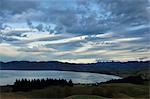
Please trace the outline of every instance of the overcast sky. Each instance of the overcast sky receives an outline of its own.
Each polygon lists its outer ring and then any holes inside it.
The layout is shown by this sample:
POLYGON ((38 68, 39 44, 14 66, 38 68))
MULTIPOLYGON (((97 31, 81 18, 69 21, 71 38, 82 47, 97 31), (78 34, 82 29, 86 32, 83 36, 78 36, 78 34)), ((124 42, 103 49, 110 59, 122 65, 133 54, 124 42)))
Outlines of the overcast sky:
POLYGON ((143 60, 150 60, 150 46, 149 42, 150 36, 150 21, 149 17, 150 11, 150 0, 0 0, 0 61, 19 61, 23 60, 32 61, 57 61, 79 63, 89 63, 97 61, 95 60, 108 61, 113 60, 120 61, 143 60))

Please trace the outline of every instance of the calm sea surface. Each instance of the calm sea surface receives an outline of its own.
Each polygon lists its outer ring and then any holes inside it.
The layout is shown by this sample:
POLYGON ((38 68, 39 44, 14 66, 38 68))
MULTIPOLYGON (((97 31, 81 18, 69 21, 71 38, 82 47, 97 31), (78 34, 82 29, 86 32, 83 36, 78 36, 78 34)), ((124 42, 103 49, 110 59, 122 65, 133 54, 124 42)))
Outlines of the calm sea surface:
POLYGON ((103 82, 113 79, 119 79, 120 77, 112 75, 99 74, 95 73, 78 72, 62 71, 27 71, 11 70, 0 70, 0 85, 7 85, 7 84, 11 85, 16 81, 14 80, 23 78, 32 79, 40 79, 45 78, 45 79, 47 78, 60 79, 58 78, 62 79, 62 78, 67 80, 72 79, 73 83, 90 83, 103 82))

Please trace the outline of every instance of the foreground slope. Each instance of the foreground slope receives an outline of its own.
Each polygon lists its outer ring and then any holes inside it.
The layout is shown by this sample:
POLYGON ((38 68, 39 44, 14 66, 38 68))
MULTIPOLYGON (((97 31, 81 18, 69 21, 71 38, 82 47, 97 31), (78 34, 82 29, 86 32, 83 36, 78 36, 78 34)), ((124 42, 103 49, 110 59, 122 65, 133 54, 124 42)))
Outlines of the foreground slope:
MULTIPOLYGON (((134 99, 141 98, 148 99, 149 97, 149 86, 147 85, 141 85, 126 83, 111 83, 109 84, 103 84, 96 86, 80 85, 76 85, 73 87, 66 87, 54 86, 50 86, 46 88, 38 90, 35 90, 27 92, 12 92, 10 86, 7 90, 3 88, 2 87, 1 94, 1 99, 8 99, 10 97, 15 98, 19 97, 24 98, 59 98, 64 98, 68 97, 70 99, 80 99, 80 97, 88 97, 90 95, 91 98, 91 95, 95 95, 94 97, 98 97, 113 98, 130 98, 134 99), (75 96, 77 95, 82 95, 80 96, 75 96), (70 95, 71 97, 71 98, 69 97, 70 95), (77 98, 74 98, 75 97, 77 98)), ((95 98, 97 99, 99 98, 95 98)))

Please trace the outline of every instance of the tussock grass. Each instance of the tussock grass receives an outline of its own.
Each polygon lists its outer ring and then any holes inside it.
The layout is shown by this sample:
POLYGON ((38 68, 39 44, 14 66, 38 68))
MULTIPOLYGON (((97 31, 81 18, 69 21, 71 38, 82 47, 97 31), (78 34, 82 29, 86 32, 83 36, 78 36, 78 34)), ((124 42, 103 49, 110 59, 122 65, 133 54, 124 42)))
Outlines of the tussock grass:
MULTIPOLYGON (((9 90, 7 93, 5 89, 4 93, 1 89, 1 99, 4 99, 8 97, 22 97, 19 99, 24 98, 58 98, 75 99, 80 99, 80 96, 83 99, 84 99, 84 97, 93 97, 94 94, 94 98, 90 98, 93 99, 102 99, 104 98, 102 97, 109 98, 144 98, 149 98, 149 89, 150 87, 147 85, 139 85, 127 83, 112 83, 110 84, 102 84, 98 86, 79 85, 77 85, 73 86, 75 87, 71 87, 65 86, 67 87, 55 86, 50 86, 46 88, 38 90, 34 90, 29 92, 10 92, 9 90), (73 97, 68 97, 71 96, 73 97), (73 98, 76 97, 78 98, 73 98), (101 96, 102 98, 100 98, 101 96), (69 98, 66 98, 67 97, 69 98)), ((8 87, 7 89, 9 89, 8 87)), ((85 98, 87 99, 89 98, 85 98)))

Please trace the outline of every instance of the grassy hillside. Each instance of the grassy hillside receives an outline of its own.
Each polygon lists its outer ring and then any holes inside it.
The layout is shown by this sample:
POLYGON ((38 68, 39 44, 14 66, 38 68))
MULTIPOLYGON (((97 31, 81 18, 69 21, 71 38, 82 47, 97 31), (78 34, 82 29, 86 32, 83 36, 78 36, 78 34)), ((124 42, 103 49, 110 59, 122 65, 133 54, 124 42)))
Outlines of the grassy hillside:
POLYGON ((72 95, 74 96, 70 96, 64 99, 109 99, 104 97, 93 95, 72 95))
POLYGON ((88 97, 90 95, 94 95, 96 96, 91 96, 89 97, 94 97, 96 99, 104 99, 101 97, 109 98, 144 98, 149 98, 149 89, 150 87, 147 85, 139 85, 127 83, 115 83, 111 84, 111 83, 109 84, 103 84, 96 86, 80 85, 76 85, 73 87, 66 87, 54 86, 50 86, 46 88, 38 90, 34 90, 29 92, 11 92, 11 88, 7 88, 7 90, 3 88, 1 90, 1 99, 8 99, 9 97, 14 98, 12 97, 16 98, 18 97, 25 98, 58 98, 75 99, 80 99, 80 98, 84 99, 84 97, 88 97), (78 95, 80 96, 75 96, 78 95), (100 97, 98 97, 99 95, 100 97), (85 96, 82 96, 83 95, 85 96), (66 98, 67 97, 69 98, 66 98))

